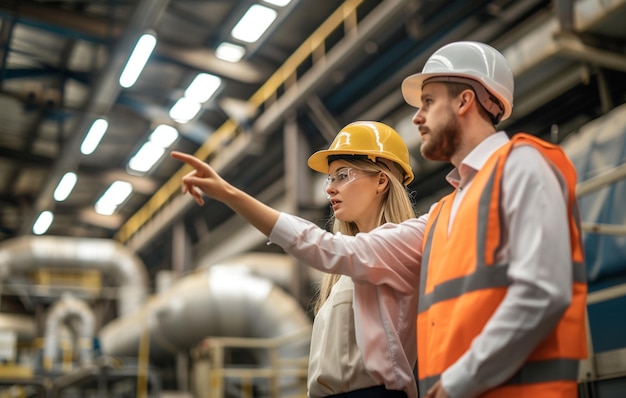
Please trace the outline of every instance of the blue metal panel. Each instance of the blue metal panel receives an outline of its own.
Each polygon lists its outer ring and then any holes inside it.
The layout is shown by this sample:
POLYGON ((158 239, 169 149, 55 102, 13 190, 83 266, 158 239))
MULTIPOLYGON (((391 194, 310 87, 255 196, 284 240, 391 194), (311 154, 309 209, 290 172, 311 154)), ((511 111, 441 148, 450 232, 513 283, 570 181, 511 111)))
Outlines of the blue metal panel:
MULTIPOLYGON (((579 181, 585 181, 626 163, 626 106, 621 106, 605 116, 586 125, 573 139, 571 144, 568 142, 563 146, 577 168, 579 181)), ((621 236, 586 233, 584 237, 584 243, 588 280, 592 290, 596 284, 610 283, 613 279, 626 276, 626 236, 621 236)), ((581 214, 583 222, 626 226, 626 179, 579 198, 581 214)))
MULTIPOLYGON (((577 133, 564 142, 563 146, 577 169, 579 181, 585 181, 609 171, 616 167, 626 163, 626 104, 601 118, 588 123, 577 133)), ((589 289, 590 293, 626 283, 626 236, 585 233, 583 238, 589 289)), ((588 305, 588 313, 593 349, 597 353, 626 348, 626 295, 588 305)), ((583 222, 626 226, 626 180, 621 180, 579 198, 581 217, 583 222)))

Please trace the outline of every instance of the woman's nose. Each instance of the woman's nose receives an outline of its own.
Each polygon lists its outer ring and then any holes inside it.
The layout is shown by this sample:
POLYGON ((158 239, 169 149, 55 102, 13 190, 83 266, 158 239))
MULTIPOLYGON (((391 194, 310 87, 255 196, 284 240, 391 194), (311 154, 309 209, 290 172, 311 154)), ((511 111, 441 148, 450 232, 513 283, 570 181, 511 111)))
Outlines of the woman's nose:
POLYGON ((335 187, 334 185, 336 184, 328 184, 325 189, 326 194, 327 198, 331 198, 337 192, 335 187))

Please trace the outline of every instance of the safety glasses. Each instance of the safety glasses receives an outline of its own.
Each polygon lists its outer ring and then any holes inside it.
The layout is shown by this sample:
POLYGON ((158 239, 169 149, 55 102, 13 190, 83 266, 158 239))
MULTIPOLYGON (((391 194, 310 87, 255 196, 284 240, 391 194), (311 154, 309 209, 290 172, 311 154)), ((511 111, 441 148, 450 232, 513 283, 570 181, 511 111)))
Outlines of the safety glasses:
POLYGON ((334 189, 338 189, 362 177, 369 175, 373 175, 379 173, 376 171, 366 171, 358 169, 352 168, 342 168, 334 175, 329 175, 326 179, 324 185, 324 191, 326 192, 328 188, 333 187, 334 189))

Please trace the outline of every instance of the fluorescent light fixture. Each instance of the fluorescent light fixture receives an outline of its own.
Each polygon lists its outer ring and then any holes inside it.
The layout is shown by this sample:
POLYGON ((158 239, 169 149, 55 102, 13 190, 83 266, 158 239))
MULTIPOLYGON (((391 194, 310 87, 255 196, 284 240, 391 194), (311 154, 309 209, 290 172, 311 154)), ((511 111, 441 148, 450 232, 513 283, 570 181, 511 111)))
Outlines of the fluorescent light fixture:
POLYGON ((150 141, 144 143, 134 156, 130 160, 128 166, 133 170, 139 172, 145 173, 160 159, 166 149, 150 141))
POLYGON ((201 104, 198 102, 193 100, 186 97, 181 97, 173 106, 170 110, 169 114, 172 119, 179 123, 186 123, 193 118, 194 118, 201 108, 201 104))
POLYGON ((251 6, 231 31, 231 35, 235 38, 242 41, 250 43, 256 42, 263 34, 271 24, 277 18, 277 11, 273 9, 257 4, 251 6))
POLYGON ((186 90, 183 96, 200 103, 204 103, 215 93, 220 86, 222 81, 219 77, 206 73, 199 73, 194 79, 186 90))
POLYGON ((112 215, 120 204, 124 202, 132 192, 132 186, 130 183, 123 181, 114 181, 99 199, 95 205, 96 212, 103 215, 112 215))
POLYGON ((42 235, 48 230, 50 226, 53 221, 54 217, 53 213, 49 211, 43 211, 38 217, 35 222, 32 230, 34 234, 38 235, 42 235))
POLYGON ((144 173, 151 169, 154 164, 162 157, 165 151, 178 137, 178 131, 173 127, 166 125, 158 125, 151 134, 149 138, 129 161, 128 167, 137 172, 144 173))
POLYGON ((53 196, 56 201, 60 202, 66 200, 72 191, 76 183, 77 177, 75 173, 71 172, 67 172, 61 179, 54 192, 53 196))
POLYGON ((237 62, 241 60, 245 54, 245 48, 241 46, 226 42, 219 44, 216 50, 216 57, 223 60, 230 62, 237 62))
POLYGON ((158 125, 151 134, 149 140, 160 146, 164 148, 168 148, 179 136, 178 131, 174 127, 166 125, 158 125))
POLYGON ((146 64, 150 56, 156 45, 156 37, 150 34, 143 34, 139 39, 132 52, 127 63, 122 72, 119 79, 119 84, 124 88, 128 88, 134 85, 146 64))
POLYGON ((283 7, 291 2, 291 0, 263 0, 264 3, 272 4, 272 5, 280 7, 283 7))
POLYGON ((103 119, 96 119, 93 123, 85 137, 81 145, 80 149, 82 154, 87 155, 93 153, 99 144, 108 127, 108 122, 103 119))

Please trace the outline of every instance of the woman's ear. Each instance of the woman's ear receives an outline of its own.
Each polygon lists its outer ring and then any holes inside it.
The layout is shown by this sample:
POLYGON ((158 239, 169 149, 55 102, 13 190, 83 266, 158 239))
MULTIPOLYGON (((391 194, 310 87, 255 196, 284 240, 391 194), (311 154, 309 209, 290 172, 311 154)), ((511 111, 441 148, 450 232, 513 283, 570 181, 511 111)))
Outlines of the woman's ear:
POLYGON ((380 193, 385 191, 389 183, 389 178, 384 172, 380 172, 379 171, 377 192, 380 193))

